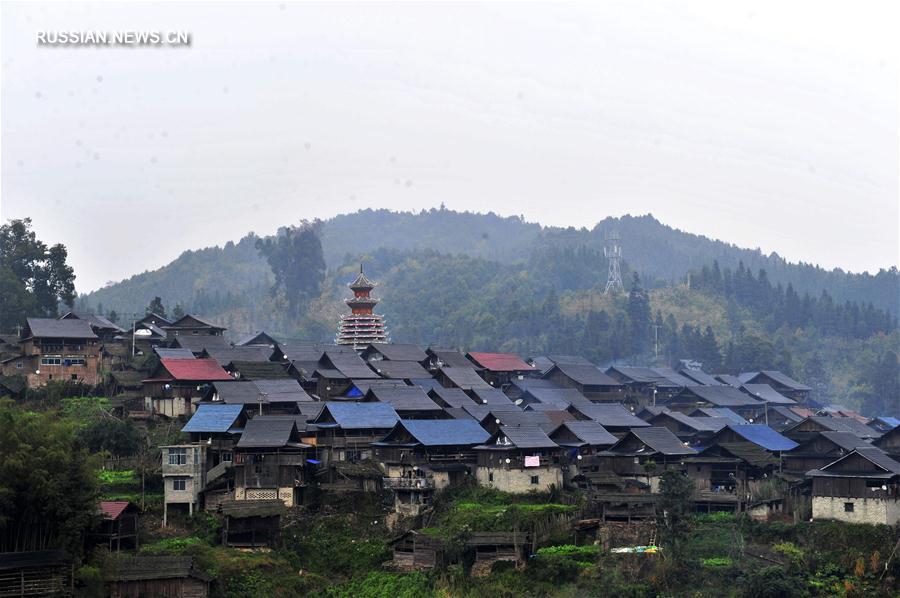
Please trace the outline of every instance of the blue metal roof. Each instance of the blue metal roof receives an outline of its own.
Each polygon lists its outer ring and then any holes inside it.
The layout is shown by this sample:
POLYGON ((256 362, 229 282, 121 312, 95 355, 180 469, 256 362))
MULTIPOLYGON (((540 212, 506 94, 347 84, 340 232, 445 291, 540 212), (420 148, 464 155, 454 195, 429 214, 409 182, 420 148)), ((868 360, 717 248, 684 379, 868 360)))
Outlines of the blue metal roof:
POLYGON ((235 422, 242 411, 243 405, 239 404, 226 404, 216 405, 204 404, 199 406, 197 411, 182 429, 182 432, 191 433, 199 433, 228 432, 235 422))
POLYGON ((749 424, 745 425, 730 425, 727 427, 746 440, 763 448, 772 451, 787 451, 799 446, 796 442, 780 434, 768 426, 761 424, 749 424))
POLYGON ((479 425, 474 419, 448 419, 446 420, 401 420, 400 424, 420 443, 425 446, 441 446, 474 445, 482 444, 488 440, 490 434, 479 425))
POLYGON ((396 411, 389 403, 379 402, 365 402, 361 403, 349 402, 327 402, 320 418, 324 415, 324 411, 327 410, 340 428, 347 429, 365 429, 369 428, 380 429, 391 429, 400 419, 396 411))

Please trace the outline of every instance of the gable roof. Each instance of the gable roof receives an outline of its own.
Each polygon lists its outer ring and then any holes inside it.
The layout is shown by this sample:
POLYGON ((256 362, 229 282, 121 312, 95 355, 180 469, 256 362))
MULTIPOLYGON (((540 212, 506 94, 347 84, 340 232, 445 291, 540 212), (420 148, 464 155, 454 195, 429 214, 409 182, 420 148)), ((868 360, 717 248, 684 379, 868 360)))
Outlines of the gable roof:
POLYGON ((469 392, 474 396, 476 403, 484 404, 489 406, 502 405, 514 405, 514 403, 504 394, 501 391, 491 387, 486 389, 473 389, 469 392))
POLYGON ((268 402, 288 402, 292 401, 301 402, 308 402, 313 401, 312 397, 305 391, 295 379, 287 377, 267 379, 263 378, 252 380, 250 383, 256 386, 260 393, 263 393, 268 402))
POLYGON ((428 393, 428 395, 452 408, 460 408, 466 405, 476 405, 473 399, 461 389, 457 388, 432 388, 428 393))
POLYGON ((468 367, 442 367, 440 371, 450 382, 456 386, 465 390, 474 389, 492 389, 493 387, 489 384, 478 374, 474 368, 468 367))
MULTIPOLYGON (((729 425, 726 427, 747 441, 757 445, 769 451, 790 451, 798 446, 796 442, 786 437, 767 426, 763 424, 748 424, 744 425, 729 425)), ((705 444, 714 444, 718 435, 716 435, 705 444)))
MULTIPOLYGON (((623 447, 629 443, 629 437, 634 437, 653 451, 665 455, 695 455, 697 451, 684 445, 680 439, 665 427, 652 427, 630 429, 625 436, 609 449, 610 452, 620 452, 623 447)), ((623 451, 628 455, 633 451, 623 451)))
POLYGON ((674 385, 683 387, 693 385, 696 383, 691 379, 686 377, 676 372, 672 368, 664 367, 653 367, 655 368, 650 368, 654 373, 674 385))
POLYGON ((600 424, 592 420, 585 421, 568 421, 561 424, 549 435, 553 438, 561 429, 565 428, 583 443, 590 446, 610 446, 618 442, 618 438, 611 434, 600 424))
POLYGON ((234 345, 240 347, 240 346, 263 345, 277 346, 278 342, 270 335, 263 331, 257 331, 242 336, 234 345))
POLYGON ((161 365, 173 380, 190 381, 223 381, 234 380, 214 359, 160 359, 161 365))
POLYGON ((535 368, 524 361, 518 355, 507 353, 468 352, 467 357, 481 367, 489 371, 496 372, 504 372, 535 371, 535 368))
POLYGON ((553 388, 529 387, 524 394, 525 397, 531 397, 540 403, 562 406, 563 410, 570 405, 587 405, 591 402, 575 388, 553 388))
POLYGON ((329 415, 335 422, 333 426, 345 429, 391 429, 401 419, 390 403, 376 402, 350 403, 346 402, 326 402, 322 410, 313 422, 323 428, 332 424, 325 423, 329 415))
POLYGON ((373 400, 389 404, 397 411, 440 411, 441 409, 420 387, 406 386, 387 386, 370 388, 366 395, 367 400, 373 400))
POLYGON ((689 398, 693 395, 708 403, 720 407, 738 407, 763 405, 762 401, 754 398, 736 388, 729 386, 687 386, 673 399, 673 403, 677 403, 679 399, 689 398))
POLYGON ((58 319, 77 319, 86 321, 94 328, 109 330, 122 333, 126 331, 102 315, 84 312, 76 312, 70 311, 58 319))
POLYGON ((663 388, 676 388, 683 385, 673 383, 649 367, 631 366, 616 365, 609 367, 605 372, 611 376, 610 372, 614 372, 626 379, 627 383, 634 383, 651 384, 663 388))
POLYGON ((714 432, 719 430, 726 426, 728 421, 726 418, 712 417, 690 417, 680 412, 667 410, 646 420, 654 426, 660 419, 666 418, 671 419, 697 432, 714 432))
POLYGON ((890 477, 896 475, 900 475, 900 463, 892 458, 879 448, 875 447, 857 447, 853 451, 818 470, 811 471, 807 474, 811 476, 824 475, 842 476, 842 472, 829 470, 841 462, 852 457, 853 455, 857 455, 873 464, 876 468, 881 470, 890 477))
POLYGON ((714 377, 723 383, 736 388, 740 388, 744 383, 736 376, 729 374, 719 374, 714 377))
MULTIPOLYGON (((490 435, 474 419, 451 419, 447 420, 400 420, 396 425, 395 430, 402 428, 420 444, 424 446, 442 446, 477 445, 486 442, 490 435)), ((385 439, 389 438, 394 432, 393 430, 385 439)))
POLYGON ((390 343, 380 344, 369 344, 362 353, 367 354, 371 352, 375 352, 381 354, 385 360, 394 361, 403 361, 422 362, 429 357, 422 348, 413 344, 404 344, 390 343))
POLYGON ((181 431, 187 433, 224 433, 231 429, 242 412, 243 405, 215 404, 200 404, 197 410, 181 431))
POLYGON ((186 348, 175 348, 153 347, 153 349, 160 359, 195 359, 194 352, 186 348))
POLYGON ((634 415, 620 403, 611 403, 607 404, 595 404, 574 406, 572 407, 590 419, 596 421, 605 427, 616 427, 620 428, 625 427, 631 428, 644 427, 649 427, 649 424, 634 415))
POLYGON ((801 425, 808 420, 813 422, 827 429, 827 430, 849 432, 856 435, 861 438, 870 439, 878 438, 881 434, 875 430, 853 418, 824 416, 811 416, 801 421, 786 429, 785 432, 790 432, 801 425))
POLYGON ((704 417, 725 418, 735 424, 742 425, 749 423, 747 420, 729 408, 721 407, 702 407, 695 410, 690 415, 696 418, 699 411, 704 417))
POLYGON ((520 426, 539 427, 548 433, 557 427, 559 423, 554 423, 546 413, 531 411, 510 411, 501 410, 497 411, 491 411, 479 421, 489 423, 496 423, 499 419, 499 425, 506 427, 516 427, 520 426))
POLYGON ((757 372, 747 372, 739 374, 738 378, 743 384, 752 383, 759 377, 764 376, 777 383, 791 390, 798 391, 809 391, 811 388, 797 381, 780 371, 774 370, 765 370, 757 372))
POLYGON ((430 347, 426 351, 426 353, 441 362, 439 367, 473 368, 473 364, 458 350, 430 347))
POLYGON ((131 503, 128 501, 101 501, 99 504, 99 510, 103 518, 109 520, 115 520, 128 508, 131 503))
POLYGON ((292 444, 299 447, 307 447, 300 443, 291 441, 297 436, 297 429, 294 419, 275 416, 259 415, 247 421, 236 447, 241 448, 280 448, 292 444))
POLYGON ((223 348, 213 347, 204 349, 205 353, 223 365, 227 365, 235 361, 250 362, 258 362, 265 363, 270 361, 276 350, 267 346, 245 346, 243 347, 229 347, 223 348))
POLYGON ((680 370, 678 373, 684 377, 688 378, 696 384, 711 386, 716 386, 724 384, 712 376, 701 370, 694 370, 685 368, 680 370))
POLYGON ((231 345, 229 341, 222 336, 200 335, 196 336, 192 335, 181 335, 175 337, 171 343, 172 347, 179 347, 189 349, 197 355, 208 349, 230 349, 231 345))
POLYGON ((163 326, 163 328, 171 328, 175 329, 186 328, 208 328, 221 330, 225 330, 225 328, 202 318, 199 316, 191 314, 186 314, 170 324, 163 326))
POLYGON ((622 383, 607 375, 594 365, 590 364, 586 365, 582 364, 558 363, 544 375, 546 376, 552 375, 554 370, 558 371, 565 376, 582 386, 608 386, 621 387, 622 383))
POLYGON ((485 450, 508 449, 512 448, 525 449, 558 448, 557 444, 551 440, 544 430, 536 426, 501 426, 497 433, 492 436, 487 443, 476 448, 485 450))
POLYGON ((332 366, 346 378, 351 379, 368 379, 380 377, 354 352, 348 352, 336 350, 330 348, 325 351, 322 360, 329 362, 332 366))
POLYGON ((386 361, 370 362, 370 367, 383 377, 391 379, 401 379, 405 380, 418 379, 430 379, 431 377, 428 371, 423 368, 422 365, 414 361, 386 361))
POLYGON ((34 337, 39 338, 81 338, 94 339, 98 338, 87 321, 79 319, 68 319, 60 320, 53 318, 26 318, 27 325, 23 331, 23 339, 34 337))
POLYGON ((768 384, 744 384, 742 388, 751 395, 756 398, 771 404, 780 405, 797 405, 795 401, 779 393, 768 384))
POLYGON ((256 361, 242 361, 236 360, 229 363, 233 370, 240 373, 240 378, 245 380, 264 379, 270 380, 280 378, 294 380, 287 373, 283 365, 277 362, 266 361, 262 362, 256 361))

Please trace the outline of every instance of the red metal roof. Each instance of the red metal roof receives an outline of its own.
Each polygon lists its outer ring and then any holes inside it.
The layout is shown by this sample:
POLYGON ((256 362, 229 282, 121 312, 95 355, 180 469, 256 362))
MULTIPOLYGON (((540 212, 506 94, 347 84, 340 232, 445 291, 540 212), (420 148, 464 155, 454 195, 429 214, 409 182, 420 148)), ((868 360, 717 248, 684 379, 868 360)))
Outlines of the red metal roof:
POLYGON ((118 518, 125 510, 130 505, 129 501, 100 501, 100 510, 104 518, 113 520, 118 518))
POLYGON ((232 380, 233 378, 213 359, 162 359, 161 364, 174 380, 199 381, 207 381, 232 380))
POLYGON ((490 371, 497 372, 524 371, 531 371, 535 369, 524 361, 518 356, 514 354, 498 353, 471 352, 467 355, 480 366, 490 371))

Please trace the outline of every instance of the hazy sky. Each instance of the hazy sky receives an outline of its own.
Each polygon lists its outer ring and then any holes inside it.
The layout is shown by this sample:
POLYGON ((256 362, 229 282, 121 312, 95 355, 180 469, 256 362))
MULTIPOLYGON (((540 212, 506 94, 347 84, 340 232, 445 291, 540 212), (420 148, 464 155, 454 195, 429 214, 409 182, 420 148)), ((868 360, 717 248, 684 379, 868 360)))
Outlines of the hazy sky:
POLYGON ((236 240, 251 230, 266 235, 282 224, 370 207, 415 210, 446 204, 447 208, 523 215, 542 224, 588 226, 609 215, 650 213, 671 226, 829 267, 871 271, 898 264, 898 66, 898 2, 688 2, 628 2, 568 4, 254 3, 2 4, 2 219, 31 216, 42 240, 67 243, 81 292, 169 262, 184 250, 236 240), (191 48, 38 48, 36 31, 115 30, 189 30, 191 48))

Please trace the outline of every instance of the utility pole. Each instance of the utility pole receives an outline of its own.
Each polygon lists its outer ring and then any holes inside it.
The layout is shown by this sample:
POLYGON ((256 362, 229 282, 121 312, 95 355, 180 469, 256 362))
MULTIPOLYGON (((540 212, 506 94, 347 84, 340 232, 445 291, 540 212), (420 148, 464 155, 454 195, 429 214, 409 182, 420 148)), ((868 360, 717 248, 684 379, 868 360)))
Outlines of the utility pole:
POLYGON ((655 362, 657 366, 659 363, 659 351, 658 332, 660 325, 653 324, 654 331, 655 343, 655 362))

